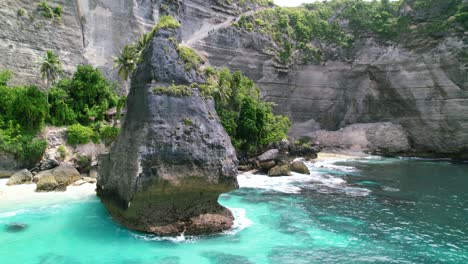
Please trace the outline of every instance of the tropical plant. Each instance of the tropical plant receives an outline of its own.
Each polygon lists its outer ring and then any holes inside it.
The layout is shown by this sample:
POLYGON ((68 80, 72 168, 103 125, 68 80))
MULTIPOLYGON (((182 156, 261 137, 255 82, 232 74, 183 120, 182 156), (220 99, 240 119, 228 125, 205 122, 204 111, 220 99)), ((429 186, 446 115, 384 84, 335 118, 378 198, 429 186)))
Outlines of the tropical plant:
POLYGON ((122 79, 126 81, 136 68, 138 59, 138 52, 137 47, 136 49, 134 45, 126 45, 122 51, 119 57, 114 57, 114 64, 115 64, 113 69, 118 69, 118 74, 122 79))
POLYGON ((52 84, 57 80, 59 79, 61 74, 63 73, 62 66, 62 65, 59 59, 59 56, 52 51, 47 51, 42 59, 42 61, 40 69, 41 78, 45 81, 46 81, 47 88, 49 89, 52 84))

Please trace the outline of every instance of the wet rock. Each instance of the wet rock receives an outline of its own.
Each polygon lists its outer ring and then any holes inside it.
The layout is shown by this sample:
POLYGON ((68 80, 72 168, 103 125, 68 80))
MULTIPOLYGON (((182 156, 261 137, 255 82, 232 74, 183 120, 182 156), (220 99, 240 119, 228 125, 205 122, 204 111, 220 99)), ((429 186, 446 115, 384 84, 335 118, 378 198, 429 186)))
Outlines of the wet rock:
POLYGON ((300 161, 296 161, 292 163, 291 162, 290 169, 291 171, 296 172, 302 174, 310 175, 310 172, 308 168, 305 164, 304 162, 300 161))
POLYGON ((271 160, 267 161, 259 162, 259 167, 264 170, 267 171, 275 166, 276 166, 276 162, 274 160, 271 160))
POLYGON ((160 93, 153 92, 154 88, 162 86, 166 87, 173 82, 177 85, 189 85, 194 82, 203 81, 195 70, 186 71, 185 66, 179 60, 174 38, 178 39, 178 33, 172 31, 160 30, 151 41, 143 56, 145 60, 139 66, 132 80, 132 88, 127 101, 128 108, 121 134, 113 144, 108 154, 100 156, 97 190, 99 197, 115 220, 132 229, 162 235, 178 235, 183 232, 187 235, 219 232, 232 226, 233 217, 231 212, 218 203, 219 194, 237 189, 237 164, 236 153, 216 114, 213 101, 200 95, 196 89, 191 89, 189 93, 180 94, 160 93))
POLYGON ((279 165, 281 166, 276 166, 269 170, 268 172, 268 176, 272 177, 285 176, 289 176, 293 175, 291 174, 289 165, 279 165))
POLYGON ((5 230, 8 232, 13 232, 11 233, 17 232, 21 232, 23 231, 28 227, 27 224, 21 223, 10 223, 5 226, 5 230))
POLYGON ((33 181, 36 182, 37 186, 36 191, 40 192, 55 191, 65 191, 67 186, 82 178, 80 174, 73 166, 65 164, 56 168, 52 170, 43 171, 39 173, 33 177, 33 181))
POLYGON ((8 186, 17 185, 28 183, 30 183, 32 180, 33 176, 31 172, 29 170, 25 169, 18 172, 17 172, 10 177, 7 183, 8 186))

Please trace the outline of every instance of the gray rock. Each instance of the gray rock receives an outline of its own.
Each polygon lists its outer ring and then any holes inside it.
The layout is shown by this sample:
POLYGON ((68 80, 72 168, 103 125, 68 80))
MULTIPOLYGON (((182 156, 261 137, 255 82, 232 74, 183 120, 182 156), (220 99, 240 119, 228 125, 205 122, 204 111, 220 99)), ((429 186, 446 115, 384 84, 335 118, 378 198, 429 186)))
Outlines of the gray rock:
POLYGON ((71 185, 76 186, 80 186, 87 183, 87 181, 83 180, 79 180, 75 182, 71 185))
POLYGON ((132 87, 127 102, 128 110, 120 136, 113 144, 108 154, 100 156, 97 190, 98 195, 114 219, 131 229, 163 235, 176 235, 182 233, 196 235, 217 232, 230 228, 233 223, 232 213, 217 202, 219 194, 237 189, 237 158, 229 138, 221 125, 212 101, 199 95, 196 89, 191 96, 172 96, 164 94, 154 94, 153 87, 161 85, 167 85, 174 81, 178 86, 202 80, 195 71, 185 72, 184 65, 179 62, 175 44, 167 37, 177 37, 177 33, 169 31, 159 31, 144 53, 144 61, 140 65, 132 79, 132 87), (186 124, 187 119, 191 119, 190 125, 186 124))
POLYGON ((98 173, 96 169, 91 169, 89 173, 89 177, 92 178, 96 179, 98 175, 98 173))
POLYGON ((277 149, 273 149, 264 153, 257 158, 260 161, 258 162, 263 162, 267 161, 276 160, 279 154, 279 150, 277 149))
POLYGON ((310 174, 310 170, 308 168, 305 164, 304 162, 300 161, 296 161, 290 164, 290 170, 297 173, 309 175, 310 174))
POLYGON ((372 154, 385 155, 393 155, 407 153, 411 151, 410 141, 407 133, 402 126, 389 123, 377 123, 373 124, 354 124, 344 128, 339 131, 318 131, 307 134, 314 140, 318 141, 323 148, 331 150, 347 150, 355 152, 364 152, 372 154))
POLYGON ((36 186, 36 192, 50 192, 55 191, 59 187, 59 183, 56 181, 54 176, 51 171, 45 171, 47 172, 42 172, 38 174, 36 186))
POLYGON ((272 177, 287 176, 292 176, 289 165, 279 165, 281 166, 276 166, 269 170, 268 172, 268 176, 272 177))
POLYGON ((26 169, 16 172, 16 173, 10 177, 7 183, 8 186, 17 185, 28 183, 30 183, 32 180, 33 176, 31 172, 28 170, 26 169))
POLYGON ((55 179, 60 185, 67 186, 80 179, 81 177, 80 173, 76 170, 73 166, 64 164, 52 170, 52 174, 54 175, 55 179))

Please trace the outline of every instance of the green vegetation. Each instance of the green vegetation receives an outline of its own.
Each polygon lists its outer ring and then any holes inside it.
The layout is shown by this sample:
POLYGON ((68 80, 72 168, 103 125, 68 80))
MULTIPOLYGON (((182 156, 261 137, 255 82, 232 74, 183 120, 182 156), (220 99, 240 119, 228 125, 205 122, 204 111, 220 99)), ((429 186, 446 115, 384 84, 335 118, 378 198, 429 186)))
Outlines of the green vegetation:
POLYGON ((130 75, 136 68, 139 55, 137 55, 137 50, 136 52, 135 46, 130 45, 126 45, 122 51, 119 57, 114 57, 114 69, 118 68, 118 75, 124 80, 128 80, 128 79, 130 75))
POLYGON ((42 59, 41 67, 40 69, 41 77, 45 82, 46 80, 47 88, 49 88, 56 81, 63 72, 61 63, 58 55, 51 51, 47 51, 42 59))
POLYGON ((47 94, 34 86, 19 86, 11 87, 7 85, 13 75, 11 71, 7 70, 0 71, 0 97, 3 101, 0 105, 0 151, 10 153, 27 164, 32 165, 41 159, 47 145, 46 141, 36 137, 46 123, 58 126, 70 125, 68 135, 69 143, 74 144, 83 144, 92 140, 97 142, 101 136, 107 143, 115 139, 118 134, 119 128, 100 128, 100 121, 104 120, 106 111, 113 106, 122 109, 125 99, 118 96, 114 91, 115 86, 106 80, 99 70, 89 66, 78 66, 76 71, 72 78, 66 78, 56 82, 58 69, 61 69, 58 57, 50 56, 51 52, 44 61, 41 70, 42 75, 46 77, 48 86, 54 85, 49 89, 47 94), (88 127, 84 125, 93 126, 95 129, 88 127))
POLYGON ((67 155, 67 151, 65 147, 62 145, 60 146, 59 146, 57 150, 59 154, 62 159, 65 159, 67 155))
POLYGON ((26 11, 22 8, 19 8, 17 11, 17 16, 21 17, 25 15, 26 11))
POLYGON ((13 75, 9 70, 0 71, 0 97, 3 101, 0 105, 0 151, 11 153, 17 158, 29 164, 33 164, 41 158, 47 144, 44 140, 34 138, 38 131, 43 127, 47 112, 47 102, 45 94, 36 87, 32 86, 9 87, 5 86, 13 75))
POLYGON ((54 18, 60 20, 63 12, 61 5, 60 7, 59 5, 53 8, 50 6, 47 0, 42 0, 42 1, 38 3, 38 10, 42 15, 43 17, 51 19, 54 18))
POLYGON ((153 29, 150 33, 144 34, 138 39, 136 43, 132 43, 125 46, 121 53, 119 57, 114 57, 114 69, 118 69, 118 73, 121 78, 128 81, 129 76, 135 71, 138 63, 142 60, 142 56, 143 52, 148 44, 154 36, 155 33, 160 29, 174 29, 180 27, 180 23, 170 16, 164 15, 160 19, 153 29))
POLYGON ((197 69, 199 66, 203 61, 201 57, 199 56, 195 50, 189 47, 181 45, 178 45, 177 50, 180 58, 183 62, 185 66, 186 67, 184 67, 186 71, 190 71, 192 69, 197 69))
POLYGON ((154 94, 163 95, 175 96, 178 97, 191 96, 193 95, 192 88, 188 86, 184 85, 179 85, 171 84, 170 86, 166 87, 162 86, 158 86, 153 89, 154 94))
POLYGON ((90 142, 95 136, 94 131, 90 128, 79 124, 75 124, 68 127, 67 132, 67 143, 72 144, 70 145, 86 144, 90 142))
POLYGON ((332 48, 347 49, 352 48, 356 40, 363 36, 372 36, 381 41, 394 41, 400 39, 404 40, 406 35, 415 35, 430 38, 439 38, 454 29, 454 23, 458 23, 466 30, 468 23, 468 7, 462 4, 462 0, 409 0, 405 2, 410 4, 413 9, 412 13, 429 11, 438 12, 438 15, 416 25, 411 25, 411 13, 405 16, 400 13, 402 1, 376 0, 371 1, 359 0, 332 0, 322 2, 318 1, 310 4, 305 4, 301 7, 293 8, 278 7, 264 10, 248 17, 241 17, 235 25, 246 30, 261 33, 267 35, 276 42, 278 48, 274 50, 279 61, 286 64, 291 62, 316 63, 325 60, 326 49, 332 48))
POLYGON ((120 133, 120 128, 111 126, 105 126, 100 129, 100 131, 101 139, 107 144, 109 144, 116 140, 117 138, 120 133))
POLYGON ((51 117, 51 123, 55 125, 65 125, 77 122, 84 125, 88 125, 96 121, 100 121, 104 120, 106 111, 110 108, 118 106, 119 98, 115 91, 115 85, 106 80, 100 71, 90 66, 79 65, 76 72, 71 79, 64 79, 57 83, 57 85, 50 90, 51 117))
POLYGON ((222 125, 230 136, 233 143, 237 150, 246 153, 254 153, 262 146, 287 138, 287 134, 291 125, 287 117, 274 115, 271 104, 265 102, 261 100, 259 90, 251 79, 245 76, 239 71, 232 73, 228 69, 217 70, 213 68, 207 68, 205 72, 208 78, 208 82, 199 86, 200 91, 206 96, 210 96, 214 98, 216 105, 216 110, 221 120, 222 125))
POLYGON ((163 15, 165 16, 162 16, 156 25, 153 29, 150 36, 153 37, 156 32, 161 29, 176 29, 180 27, 180 23, 172 17, 168 15, 163 15))

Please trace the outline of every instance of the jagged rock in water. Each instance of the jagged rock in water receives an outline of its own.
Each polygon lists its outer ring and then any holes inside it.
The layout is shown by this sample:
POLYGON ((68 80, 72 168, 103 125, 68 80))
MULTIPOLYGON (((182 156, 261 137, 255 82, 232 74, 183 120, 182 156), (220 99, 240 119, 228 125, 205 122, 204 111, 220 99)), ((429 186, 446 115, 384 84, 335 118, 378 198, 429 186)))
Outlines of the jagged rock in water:
POLYGON ((10 223, 5 226, 5 229, 7 232, 14 233, 23 231, 28 227, 27 224, 21 223, 10 223))
POLYGON ((161 235, 196 234, 204 234, 222 231, 232 227, 233 217, 230 211, 217 203, 219 195, 237 188, 237 161, 235 151, 228 136, 221 125, 212 101, 200 96, 196 89, 185 95, 160 94, 153 91, 155 87, 167 86, 173 82, 178 85, 188 85, 202 80, 196 71, 192 70, 187 72, 179 59, 174 38, 178 38, 177 32, 160 30, 150 43, 143 55, 144 60, 138 68, 132 79, 132 87, 127 102, 128 110, 121 134, 112 146, 109 153, 100 157, 97 190, 102 201, 115 220, 132 229, 161 235))

